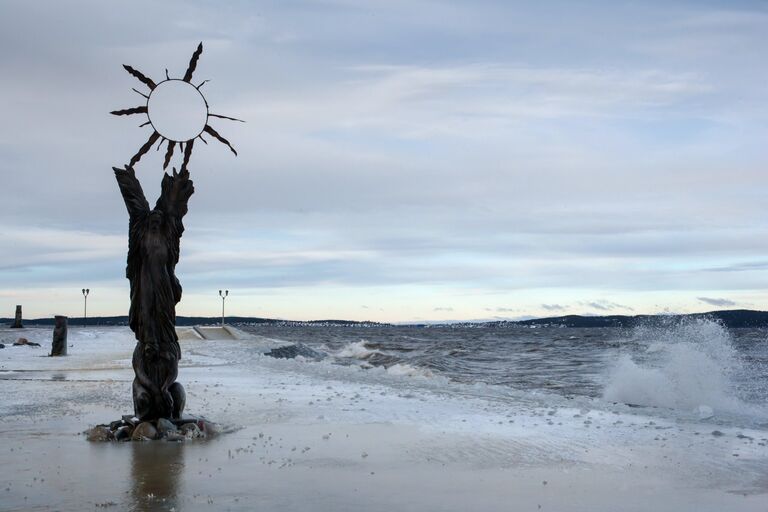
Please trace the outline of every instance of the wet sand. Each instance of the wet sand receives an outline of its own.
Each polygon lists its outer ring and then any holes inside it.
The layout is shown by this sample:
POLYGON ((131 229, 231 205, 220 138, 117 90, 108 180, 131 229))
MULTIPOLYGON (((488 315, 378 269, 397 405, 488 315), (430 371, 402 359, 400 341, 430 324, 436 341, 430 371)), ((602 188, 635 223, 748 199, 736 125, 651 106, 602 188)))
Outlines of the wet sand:
POLYGON ((332 365, 314 365, 309 373, 300 371, 305 363, 260 358, 257 341, 185 341, 179 379, 188 391, 188 413, 205 415, 233 431, 203 442, 89 443, 80 432, 95 424, 111 421, 131 411, 129 358, 133 345, 129 330, 120 328, 70 332, 70 357, 46 359, 50 330, 26 330, 28 339, 44 343, 42 348, 17 347, 0 350, 0 510, 257 510, 526 510, 765 510, 768 487, 768 448, 760 442, 766 431, 723 431, 724 436, 714 436, 702 426, 673 424, 593 411, 522 409, 448 396, 401 381, 367 381, 332 365))

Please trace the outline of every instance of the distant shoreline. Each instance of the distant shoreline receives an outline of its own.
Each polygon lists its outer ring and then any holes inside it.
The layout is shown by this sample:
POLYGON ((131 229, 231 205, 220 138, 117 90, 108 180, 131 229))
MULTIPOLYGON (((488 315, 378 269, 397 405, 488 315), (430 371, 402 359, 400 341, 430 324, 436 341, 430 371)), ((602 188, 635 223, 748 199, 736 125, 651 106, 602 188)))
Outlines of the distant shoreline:
MULTIPOLYGON (((331 319, 304 321, 299 321, 267 318, 230 316, 225 318, 228 324, 291 326, 383 327, 417 327, 428 328, 451 327, 499 328, 512 327, 549 327, 600 328, 604 327, 625 328, 645 324, 673 322, 685 319, 708 319, 716 321, 729 328, 753 328, 768 327, 768 312, 752 310, 720 310, 703 313, 672 315, 617 315, 595 316, 571 315, 522 320, 470 321, 461 321, 399 324, 331 319)), ((107 316, 105 317, 88 317, 86 321, 88 326, 128 326, 128 316, 107 316)), ((176 326, 205 325, 221 324, 221 317, 176 316, 176 326)), ((52 326, 55 319, 51 318, 24 319, 22 323, 26 326, 52 326)), ((75 327, 83 325, 85 320, 81 317, 69 317, 70 326, 75 327)), ((0 318, 0 325, 11 325, 13 318, 0 318)))

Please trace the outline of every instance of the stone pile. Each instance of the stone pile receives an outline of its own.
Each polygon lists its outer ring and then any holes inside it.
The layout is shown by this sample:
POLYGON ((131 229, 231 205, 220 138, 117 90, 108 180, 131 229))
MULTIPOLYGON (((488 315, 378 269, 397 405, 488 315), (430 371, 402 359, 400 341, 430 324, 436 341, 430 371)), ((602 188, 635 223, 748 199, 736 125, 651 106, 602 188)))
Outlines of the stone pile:
POLYGON ((108 425, 103 424, 95 426, 84 433, 89 441, 94 442, 121 441, 142 441, 161 440, 175 442, 209 438, 217 434, 218 430, 216 425, 202 418, 184 418, 175 420, 163 418, 152 421, 140 421, 136 416, 124 416, 121 420, 114 421, 108 425))

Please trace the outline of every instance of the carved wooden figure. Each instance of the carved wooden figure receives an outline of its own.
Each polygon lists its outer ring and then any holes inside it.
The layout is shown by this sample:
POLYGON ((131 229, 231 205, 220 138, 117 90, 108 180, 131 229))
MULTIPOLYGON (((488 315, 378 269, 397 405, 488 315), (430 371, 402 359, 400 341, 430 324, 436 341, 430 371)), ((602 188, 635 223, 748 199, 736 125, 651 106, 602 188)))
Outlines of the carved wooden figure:
POLYGON ((180 239, 184 229, 182 219, 187 212, 187 203, 194 190, 186 165, 188 153, 180 172, 173 171, 173 175, 163 174, 161 194, 154 208, 150 209, 140 184, 132 167, 113 168, 118 184, 129 214, 129 244, 126 275, 130 282, 130 299, 129 324, 137 340, 132 360, 135 376, 133 383, 133 396, 135 415, 144 421, 162 418, 180 418, 185 404, 184 387, 176 381, 181 353, 175 329, 175 305, 181 300, 182 288, 175 274, 175 267, 179 258, 180 239))

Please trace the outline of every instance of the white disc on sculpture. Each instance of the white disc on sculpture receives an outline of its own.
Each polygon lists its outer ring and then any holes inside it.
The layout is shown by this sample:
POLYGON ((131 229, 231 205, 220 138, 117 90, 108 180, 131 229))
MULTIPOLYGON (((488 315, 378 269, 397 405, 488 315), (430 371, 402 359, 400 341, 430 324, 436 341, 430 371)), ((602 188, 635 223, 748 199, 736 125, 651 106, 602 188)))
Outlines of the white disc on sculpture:
POLYGON ((201 134, 206 125, 208 117, 208 108, 205 99, 195 86, 182 80, 171 79, 160 83, 151 91, 147 104, 147 112, 150 121, 155 130, 163 137, 171 141, 184 142, 191 140, 201 134))

